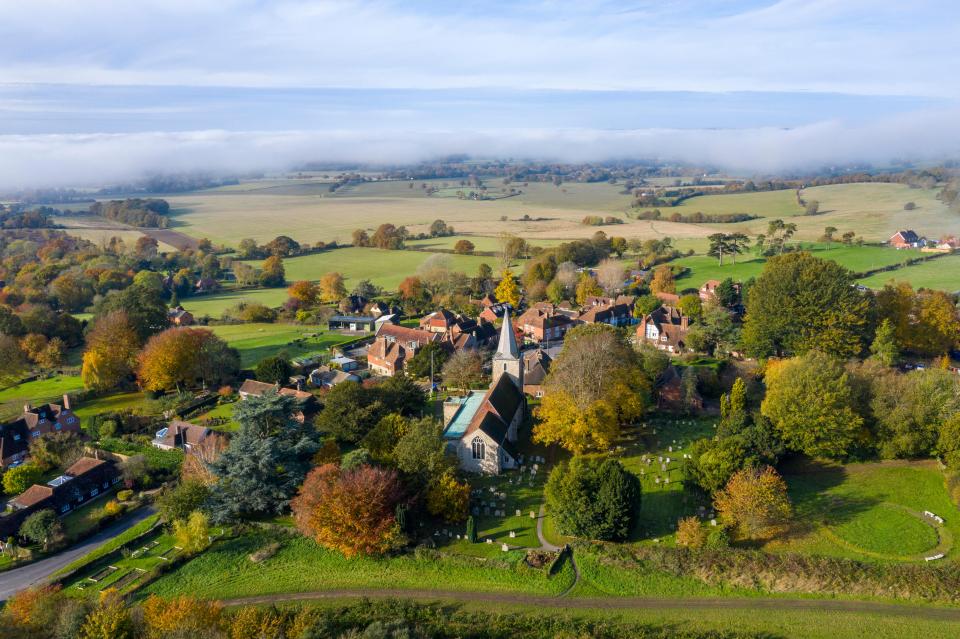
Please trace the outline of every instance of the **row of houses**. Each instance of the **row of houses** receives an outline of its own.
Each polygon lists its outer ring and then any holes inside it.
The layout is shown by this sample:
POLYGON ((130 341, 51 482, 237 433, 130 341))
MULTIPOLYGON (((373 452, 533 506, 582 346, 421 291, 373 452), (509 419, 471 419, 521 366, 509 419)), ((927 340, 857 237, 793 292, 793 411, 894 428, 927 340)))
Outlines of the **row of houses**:
POLYGON ((25 404, 23 413, 12 421, 0 425, 0 468, 4 468, 24 462, 28 454, 30 442, 50 433, 63 432, 80 433, 80 419, 72 412, 69 395, 64 394, 60 404, 51 403, 34 407, 30 404, 25 404))

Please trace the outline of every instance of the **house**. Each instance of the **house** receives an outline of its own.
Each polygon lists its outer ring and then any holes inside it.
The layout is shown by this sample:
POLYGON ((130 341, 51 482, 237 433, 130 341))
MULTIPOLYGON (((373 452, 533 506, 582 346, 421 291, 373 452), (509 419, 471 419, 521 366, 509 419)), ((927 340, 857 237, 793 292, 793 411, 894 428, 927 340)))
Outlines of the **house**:
POLYGON ((173 420, 165 427, 156 432, 152 445, 157 448, 163 450, 181 449, 187 452, 204 441, 213 433, 211 429, 178 420, 173 420))
POLYGON ((362 310, 363 315, 367 316, 371 316, 375 318, 379 318, 386 315, 399 315, 400 311, 399 307, 389 305, 381 301, 374 301, 366 304, 362 310))
POLYGON ((328 329, 332 331, 338 330, 356 332, 375 332, 377 328, 377 318, 371 316, 349 315, 334 315, 328 319, 328 329))
POLYGON ((924 246, 926 242, 925 238, 920 237, 912 230, 900 230, 889 239, 888 243, 895 248, 900 249, 916 248, 924 246))
POLYGON ((563 339, 567 331, 574 327, 576 323, 570 316, 560 313, 553 305, 540 303, 529 309, 518 318, 518 326, 521 331, 525 341, 538 344, 563 339))
POLYGON ((443 435, 448 447, 458 458, 461 466, 466 471, 487 474, 499 474, 502 470, 514 468, 519 464, 515 446, 518 436, 518 428, 526 413, 526 399, 523 392, 524 382, 524 364, 509 317, 509 310, 505 313, 497 350, 492 362, 493 380, 489 389, 484 393, 472 392, 464 397, 447 399, 444 404, 445 427, 443 435))
POLYGON ((659 292, 654 295, 664 304, 671 306, 675 306, 679 303, 680 296, 672 293, 659 292))
POLYGON ((371 371, 379 375, 392 376, 403 369, 405 362, 412 358, 420 348, 429 343, 438 342, 444 338, 441 334, 392 324, 383 324, 378 328, 375 342, 368 348, 367 355, 368 365, 371 371))
POLYGON ((721 280, 712 279, 705 282, 699 289, 699 298, 705 302, 716 298, 717 294, 717 289, 721 284, 721 280))
POLYGON ((121 481, 121 475, 114 461, 83 457, 68 468, 59 476, 44 484, 35 484, 8 502, 8 507, 13 511, 0 518, 0 534, 4 537, 16 534, 24 519, 34 512, 49 509, 62 516, 115 487, 121 481))
POLYGON ((361 383, 361 379, 357 375, 341 370, 332 369, 327 366, 321 366, 310 373, 309 378, 310 383, 315 387, 328 389, 345 382, 361 383))
POLYGON ((636 331, 636 339, 638 343, 646 343, 654 346, 659 349, 674 353, 680 353, 686 350, 686 337, 689 327, 689 318, 678 309, 671 306, 663 306, 643 317, 636 331))
POLYGON ((527 395, 536 398, 541 398, 544 393, 543 385, 553 359, 546 352, 540 349, 536 349, 524 354, 523 359, 524 368, 523 385, 523 392, 527 395))
POLYGON ((359 367, 359 363, 353 359, 342 355, 338 355, 330 359, 329 363, 330 367, 339 369, 347 372, 355 370, 359 367))
POLYGON ((199 279, 195 286, 195 292, 199 294, 213 292, 219 289, 219 283, 216 279, 208 277, 199 279))
POLYGON ((475 303, 482 309, 485 309, 492 306, 496 305, 499 303, 496 297, 492 294, 489 293, 475 303))
POLYGON ((445 333, 450 330, 453 326, 460 323, 460 316, 446 309, 440 309, 429 314, 421 318, 419 322, 419 326, 421 330, 438 333, 445 333))
POLYGON ((485 307, 478 316, 478 321, 485 322, 494 323, 499 320, 502 320, 506 313, 513 311, 513 306, 509 303, 498 303, 485 307))
POLYGON ((626 305, 632 308, 636 301, 636 296, 630 295, 618 295, 617 297, 593 296, 588 296, 583 305, 584 308, 591 307, 606 307, 621 304, 626 305))
POLYGON ((172 326, 189 326, 194 324, 194 318, 192 314, 185 310, 184 310, 182 306, 178 306, 175 308, 168 310, 168 320, 172 326))
POLYGON ((5 467, 19 462, 27 457, 30 441, 50 433, 61 432, 81 433, 80 422, 70 408, 70 398, 65 393, 61 404, 47 404, 35 407, 25 403, 23 414, 10 422, 0 425, 0 467, 5 467))
POLYGON ((260 397, 272 393, 294 398, 297 407, 293 415, 297 421, 304 422, 308 417, 316 412, 318 408, 316 397, 311 392, 289 388, 281 387, 277 384, 273 384, 247 379, 242 384, 238 392, 241 400, 245 400, 252 396, 260 397))
POLYGON ((602 323, 614 326, 623 326, 628 325, 633 322, 632 309, 632 305, 622 304, 623 303, 604 306, 590 306, 578 316, 578 322, 586 324, 602 323))
POLYGON ((370 300, 360 295, 351 295, 341 300, 338 306, 340 313, 347 315, 357 315, 364 314, 366 308, 370 300))

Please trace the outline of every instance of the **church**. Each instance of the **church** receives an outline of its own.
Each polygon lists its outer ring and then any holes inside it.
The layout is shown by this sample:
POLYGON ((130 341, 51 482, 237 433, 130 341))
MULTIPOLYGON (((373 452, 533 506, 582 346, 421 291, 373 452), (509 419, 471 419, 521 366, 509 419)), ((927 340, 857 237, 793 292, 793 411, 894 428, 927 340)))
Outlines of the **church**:
POLYGON ((444 436, 449 450, 455 452, 463 469, 467 471, 486 474, 495 474, 518 466, 518 458, 515 447, 519 427, 526 413, 526 399, 523 392, 524 365, 508 312, 504 316, 497 350, 492 362, 492 384, 485 393, 473 391, 462 397, 450 398, 444 402, 444 436))

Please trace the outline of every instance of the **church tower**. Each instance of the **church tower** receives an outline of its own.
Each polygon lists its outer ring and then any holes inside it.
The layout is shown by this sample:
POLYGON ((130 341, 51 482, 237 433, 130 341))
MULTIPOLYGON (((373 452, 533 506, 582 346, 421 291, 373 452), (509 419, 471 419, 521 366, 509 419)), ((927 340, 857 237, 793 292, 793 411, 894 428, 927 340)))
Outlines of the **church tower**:
POLYGON ((495 387, 501 376, 507 375, 521 393, 523 389, 523 361, 510 318, 509 310, 505 310, 497 351, 493 358, 492 367, 493 383, 495 387))

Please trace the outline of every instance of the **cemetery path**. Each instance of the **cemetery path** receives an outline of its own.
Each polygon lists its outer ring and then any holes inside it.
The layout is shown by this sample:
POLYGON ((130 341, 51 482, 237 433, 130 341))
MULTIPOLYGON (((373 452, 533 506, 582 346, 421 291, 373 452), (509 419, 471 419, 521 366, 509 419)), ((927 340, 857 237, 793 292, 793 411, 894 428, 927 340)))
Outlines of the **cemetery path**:
POLYGON ((543 533, 543 523, 545 516, 545 505, 541 504, 538 515, 536 526, 536 530, 537 536, 543 550, 553 552, 561 550, 561 548, 552 544, 547 541, 543 533))
POLYGON ((432 601, 463 601, 562 609, 609 609, 613 610, 640 609, 662 610, 667 609, 725 610, 797 610, 847 612, 909 617, 940 621, 960 621, 960 608, 949 608, 867 601, 763 598, 690 598, 626 597, 572 597, 482 592, 434 590, 370 589, 350 589, 244 597, 220 600, 224 606, 261 605, 283 602, 318 600, 336 600, 360 598, 379 599, 393 598, 432 601))

